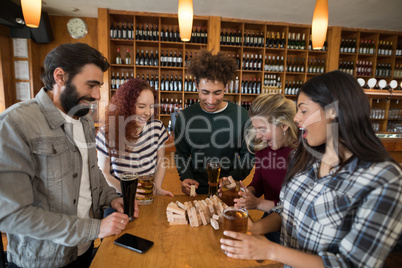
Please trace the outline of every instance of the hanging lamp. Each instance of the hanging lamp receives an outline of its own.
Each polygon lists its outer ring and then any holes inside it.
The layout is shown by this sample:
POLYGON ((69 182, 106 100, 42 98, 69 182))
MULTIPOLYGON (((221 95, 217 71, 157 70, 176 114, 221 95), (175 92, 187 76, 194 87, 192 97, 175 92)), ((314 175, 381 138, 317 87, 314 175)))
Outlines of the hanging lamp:
POLYGON ((328 26, 328 0, 316 0, 315 10, 314 11, 312 23, 312 45, 313 49, 321 49, 326 39, 326 35, 328 26))
POLYGON ((42 0, 21 0, 21 5, 23 13, 23 15, 26 26, 33 28, 38 28, 40 23, 42 4, 42 0))
POLYGON ((193 16, 193 1, 191 0, 179 0, 178 5, 178 13, 179 27, 181 40, 185 42, 190 41, 192 32, 193 16))

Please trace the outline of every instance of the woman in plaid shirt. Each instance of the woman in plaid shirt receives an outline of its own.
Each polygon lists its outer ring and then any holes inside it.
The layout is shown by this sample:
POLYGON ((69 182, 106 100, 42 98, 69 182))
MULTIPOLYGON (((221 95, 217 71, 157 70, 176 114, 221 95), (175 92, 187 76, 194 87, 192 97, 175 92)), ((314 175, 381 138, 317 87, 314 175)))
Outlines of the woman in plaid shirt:
POLYGON ((334 71, 313 78, 305 83, 298 94, 296 120, 303 134, 299 145, 292 156, 281 192, 279 204, 271 210, 269 216, 253 223, 249 220, 249 230, 254 235, 249 235, 225 231, 225 235, 239 240, 221 239, 222 247, 230 257, 244 259, 269 259, 281 262, 293 267, 381 267, 384 261, 402 233, 402 195, 402 175, 400 167, 391 157, 373 131, 369 120, 370 108, 366 95, 353 77, 339 71, 334 71), (261 234, 281 230, 281 245, 270 242, 261 234))

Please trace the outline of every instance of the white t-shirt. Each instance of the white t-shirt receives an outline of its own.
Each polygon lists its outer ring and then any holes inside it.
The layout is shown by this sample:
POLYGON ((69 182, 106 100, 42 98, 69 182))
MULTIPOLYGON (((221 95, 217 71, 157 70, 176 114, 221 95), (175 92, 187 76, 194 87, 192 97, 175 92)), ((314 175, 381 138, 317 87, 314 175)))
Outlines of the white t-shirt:
MULTIPOLYGON (((86 218, 90 218, 90 215, 89 215, 92 204, 92 198, 91 194, 89 174, 88 159, 88 150, 82 123, 78 120, 72 118, 61 111, 60 111, 63 116, 67 122, 73 124, 73 136, 74 142, 80 152, 82 161, 82 170, 78 203, 77 212, 77 216, 84 219, 86 218)), ((78 245, 78 256, 79 256, 86 252, 90 246, 92 242, 90 241, 78 245)))

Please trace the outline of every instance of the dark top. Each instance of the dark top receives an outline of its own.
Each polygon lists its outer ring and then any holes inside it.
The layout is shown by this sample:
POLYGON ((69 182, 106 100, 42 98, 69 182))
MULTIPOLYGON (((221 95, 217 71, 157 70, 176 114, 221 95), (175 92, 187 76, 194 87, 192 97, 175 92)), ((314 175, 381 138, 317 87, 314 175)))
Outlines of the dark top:
POLYGON ((220 177, 225 177, 230 175, 236 180, 242 180, 247 177, 253 167, 253 156, 250 154, 244 141, 244 131, 249 123, 249 118, 247 112, 243 107, 229 103, 225 109, 216 113, 210 113, 203 111, 198 102, 197 103, 181 111, 177 119, 175 128, 176 164, 180 177, 182 181, 188 178, 196 180, 200 183, 197 193, 202 194, 208 193, 208 179, 206 165, 209 159, 216 158, 220 160, 222 168, 220 177))
POLYGON ((249 186, 253 186, 256 189, 255 196, 260 198, 263 194, 266 200, 271 200, 275 202, 275 206, 279 200, 279 196, 283 181, 285 177, 287 168, 287 162, 288 156, 292 151, 293 149, 289 147, 283 147, 277 150, 272 150, 269 146, 263 150, 256 152, 255 157, 255 173, 252 181, 249 186))

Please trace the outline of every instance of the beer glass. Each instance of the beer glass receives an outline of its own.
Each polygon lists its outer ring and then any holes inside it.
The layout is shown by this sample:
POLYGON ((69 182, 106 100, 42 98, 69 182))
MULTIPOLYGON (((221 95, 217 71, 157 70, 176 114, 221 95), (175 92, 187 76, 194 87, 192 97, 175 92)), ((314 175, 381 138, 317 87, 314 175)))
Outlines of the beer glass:
POLYGON ((208 184, 209 188, 208 193, 209 196, 214 195, 217 193, 219 180, 220 176, 221 167, 219 161, 215 159, 216 160, 210 160, 207 164, 208 184))
POLYGON ((138 181, 138 175, 135 173, 129 172, 125 172, 127 173, 123 173, 120 179, 120 182, 123 200, 124 213, 128 215, 130 220, 131 221, 132 221, 134 217, 135 205, 135 198, 137 189, 138 181))
POLYGON ((221 200, 226 204, 229 206, 234 206, 234 199, 239 198, 240 198, 240 195, 238 194, 240 190, 240 185, 238 181, 235 181, 234 185, 228 180, 223 180, 221 189, 222 191, 221 200))
POLYGON ((155 190, 154 183, 154 175, 153 174, 149 175, 143 175, 138 177, 138 179, 140 186, 137 187, 145 192, 142 193, 140 192, 143 197, 137 196, 138 203, 142 205, 152 204, 153 203, 154 195, 154 188, 155 190))
POLYGON ((223 214, 223 230, 233 231, 236 232, 247 233, 248 221, 248 212, 246 209, 242 208, 236 208, 231 206, 224 209, 223 214))

